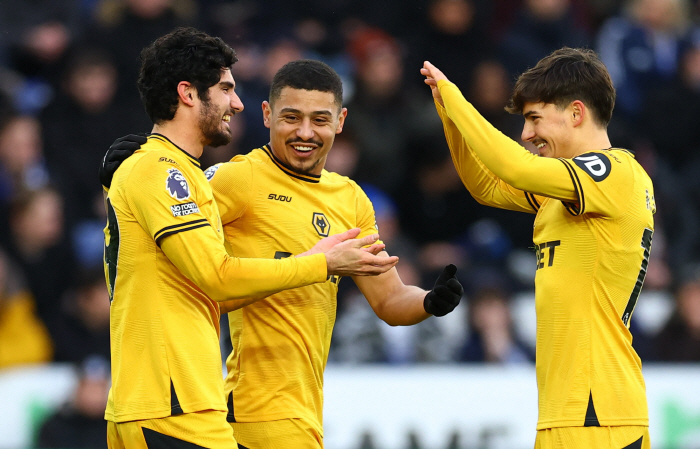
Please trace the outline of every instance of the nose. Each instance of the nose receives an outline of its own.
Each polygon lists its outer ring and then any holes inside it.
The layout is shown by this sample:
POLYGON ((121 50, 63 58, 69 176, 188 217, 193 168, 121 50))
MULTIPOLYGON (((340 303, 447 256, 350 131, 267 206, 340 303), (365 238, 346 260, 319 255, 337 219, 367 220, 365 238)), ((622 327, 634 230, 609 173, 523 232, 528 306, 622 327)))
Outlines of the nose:
POLYGON ((522 141, 526 142, 530 141, 534 138, 536 134, 535 134, 533 126, 526 121, 525 122, 521 136, 522 141))
POLYGON ((242 112, 244 108, 244 106, 241 100, 235 92, 233 92, 231 99, 230 106, 232 110, 236 113, 242 112))
POLYGON ((296 133, 298 137, 304 140, 311 140, 314 136, 314 131, 311 125, 310 120, 305 119, 301 121, 300 125, 297 129, 296 133))

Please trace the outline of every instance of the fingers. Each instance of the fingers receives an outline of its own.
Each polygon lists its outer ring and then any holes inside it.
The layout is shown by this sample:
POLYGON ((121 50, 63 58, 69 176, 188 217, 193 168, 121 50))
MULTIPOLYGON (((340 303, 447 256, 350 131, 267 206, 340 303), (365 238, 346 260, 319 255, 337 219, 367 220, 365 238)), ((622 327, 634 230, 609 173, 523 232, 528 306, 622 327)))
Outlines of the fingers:
POLYGON ((384 273, 390 270, 398 263, 399 259, 397 256, 370 256, 374 258, 374 260, 370 260, 370 265, 363 266, 360 272, 355 275, 361 276, 372 276, 384 273))
POLYGON ((346 240, 355 238, 360 234, 361 230, 360 228, 353 228, 344 232, 337 234, 332 237, 334 237, 340 242, 346 241, 346 240))
POLYGON ((374 244, 379 238, 379 234, 372 234, 361 239, 357 239, 353 242, 353 246, 357 248, 358 248, 374 244))
POLYGON ((460 296, 460 297, 464 294, 464 290, 460 282, 455 278, 451 278, 445 284, 447 288, 448 288, 454 293, 460 296))
POLYGON ((386 245, 382 243, 376 243, 368 247, 362 248, 362 250, 370 253, 374 255, 378 255, 380 252, 384 250, 386 245))
POLYGON ((444 268, 442 272, 439 276, 435 284, 436 285, 445 285, 449 279, 454 278, 457 270, 456 266, 453 264, 449 264, 444 268))

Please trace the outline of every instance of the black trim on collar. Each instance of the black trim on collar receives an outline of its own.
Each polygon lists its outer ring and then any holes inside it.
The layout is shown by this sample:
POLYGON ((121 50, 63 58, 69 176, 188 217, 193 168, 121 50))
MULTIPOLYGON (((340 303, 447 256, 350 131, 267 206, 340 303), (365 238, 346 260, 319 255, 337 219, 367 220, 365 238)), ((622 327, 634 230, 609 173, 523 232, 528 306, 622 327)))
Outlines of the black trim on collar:
POLYGON ((290 168, 276 157, 272 151, 268 143, 261 148, 271 159, 276 166, 285 173, 289 176, 300 180, 312 183, 319 183, 320 181, 321 175, 312 175, 310 174, 306 175, 297 173, 290 168))
POLYGON ((186 155, 190 161, 196 166, 201 169, 201 164, 198 158, 193 156, 172 142, 170 139, 163 135, 158 133, 152 133, 148 135, 148 139, 152 137, 159 140, 166 142, 172 145, 186 155))

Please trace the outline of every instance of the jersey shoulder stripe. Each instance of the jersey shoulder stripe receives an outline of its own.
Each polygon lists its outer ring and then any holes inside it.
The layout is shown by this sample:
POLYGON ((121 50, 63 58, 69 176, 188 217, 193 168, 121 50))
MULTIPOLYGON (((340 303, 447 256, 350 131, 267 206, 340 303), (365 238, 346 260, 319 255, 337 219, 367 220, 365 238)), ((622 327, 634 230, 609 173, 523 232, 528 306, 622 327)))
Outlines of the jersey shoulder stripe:
POLYGON ((188 222, 169 226, 165 227, 155 233, 154 238, 157 245, 160 246, 160 241, 166 237, 177 233, 194 229, 209 225, 209 222, 205 219, 199 219, 188 222))
POLYGON ((527 200, 530 205, 533 209, 533 210, 538 211, 540 207, 540 205, 536 198, 532 193, 528 192, 524 192, 526 200, 527 200))
POLYGON ((583 214, 585 211, 585 199, 583 189, 579 178, 576 172, 569 162, 562 158, 558 159, 564 164, 568 171, 577 194, 579 201, 578 207, 576 204, 568 202, 563 202, 566 209, 571 215, 576 216, 583 214))

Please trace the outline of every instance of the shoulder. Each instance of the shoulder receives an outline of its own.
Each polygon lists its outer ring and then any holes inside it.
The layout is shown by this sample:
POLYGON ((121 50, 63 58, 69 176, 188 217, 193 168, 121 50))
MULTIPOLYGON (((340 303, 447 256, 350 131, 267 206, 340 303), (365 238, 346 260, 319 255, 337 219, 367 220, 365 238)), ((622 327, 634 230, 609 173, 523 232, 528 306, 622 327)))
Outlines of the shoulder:
POLYGON ((626 150, 615 149, 605 150, 593 151, 582 154, 567 161, 579 169, 594 181, 598 183, 605 181, 621 180, 630 176, 633 172, 634 166, 638 164, 631 153, 626 150))
POLYGON ((337 173, 328 171, 324 169, 321 174, 321 181, 328 184, 336 186, 340 188, 344 188, 356 190, 362 190, 356 182, 348 177, 337 173))

